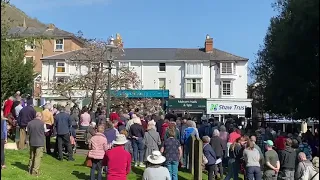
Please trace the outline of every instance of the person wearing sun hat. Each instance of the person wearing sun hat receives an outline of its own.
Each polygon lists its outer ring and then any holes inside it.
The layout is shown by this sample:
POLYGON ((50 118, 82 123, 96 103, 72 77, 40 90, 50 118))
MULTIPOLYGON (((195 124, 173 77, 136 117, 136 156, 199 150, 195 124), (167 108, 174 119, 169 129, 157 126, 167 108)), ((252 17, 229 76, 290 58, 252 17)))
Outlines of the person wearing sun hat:
POLYGON ((162 165, 166 160, 167 159, 163 156, 162 155, 160 151, 153 151, 152 154, 147 157, 148 165, 143 174, 143 180, 151 180, 149 179, 156 180, 169 180, 171 179, 170 174, 167 168, 163 167, 162 165))
POLYGON ((106 152, 103 161, 103 166, 107 166, 108 167, 107 172, 107 179, 110 180, 126 180, 131 168, 131 157, 130 153, 126 151, 124 147, 128 140, 127 139, 125 135, 121 134, 119 134, 113 142, 113 148, 107 151, 106 152))
POLYGON ((265 166, 264 179, 273 180, 277 180, 278 174, 280 168, 280 164, 279 157, 277 153, 273 148, 274 144, 272 140, 266 140, 268 141, 264 141, 266 150, 265 153, 265 166))

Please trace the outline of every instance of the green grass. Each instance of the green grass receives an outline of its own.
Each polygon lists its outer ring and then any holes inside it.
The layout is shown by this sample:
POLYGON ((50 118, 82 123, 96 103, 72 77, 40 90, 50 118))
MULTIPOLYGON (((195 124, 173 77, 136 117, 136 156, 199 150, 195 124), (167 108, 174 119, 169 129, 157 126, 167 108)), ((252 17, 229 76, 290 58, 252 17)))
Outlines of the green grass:
MULTIPOLYGON (((7 168, 1 171, 1 178, 5 180, 58 180, 85 180, 89 179, 90 169, 82 165, 86 157, 79 155, 75 155, 75 162, 59 161, 49 155, 44 154, 40 167, 40 177, 34 177, 28 174, 28 165, 29 151, 25 150, 22 151, 6 150, 5 155, 6 160, 5 165, 6 163, 7 168)), ((132 172, 128 177, 129 180, 137 180, 142 178, 143 168, 132 168, 132 172)), ((179 180, 192 180, 193 178, 190 173, 179 172, 179 180)), ((208 179, 205 174, 203 179, 208 179)), ((102 178, 105 179, 105 177, 102 178)))

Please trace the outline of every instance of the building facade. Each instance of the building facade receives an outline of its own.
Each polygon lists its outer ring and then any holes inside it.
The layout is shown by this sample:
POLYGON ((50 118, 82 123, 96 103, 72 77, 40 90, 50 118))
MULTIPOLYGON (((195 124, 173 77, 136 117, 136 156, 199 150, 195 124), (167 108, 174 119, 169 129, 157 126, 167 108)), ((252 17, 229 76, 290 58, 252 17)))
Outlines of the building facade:
MULTIPOLYGON (((200 99, 199 102, 203 103, 202 99, 206 99, 206 103, 211 106, 212 103, 223 105, 225 102, 229 106, 233 103, 240 103, 239 106, 251 106, 251 100, 247 99, 248 65, 248 59, 237 56, 217 49, 213 47, 213 39, 207 36, 205 40, 205 47, 201 49, 167 48, 124 48, 125 55, 115 58, 115 66, 122 67, 128 67, 137 73, 141 81, 141 89, 164 89, 169 90, 170 96, 174 98, 187 99, 200 99)), ((43 80, 54 79, 58 74, 59 65, 66 68, 64 75, 79 73, 74 65, 66 63, 66 59, 74 52, 70 52, 54 56, 46 57, 42 58, 42 76, 43 80)), ((242 114, 242 109, 237 111, 210 111, 210 108, 203 108, 202 112, 215 115, 234 114, 244 117, 244 108, 242 114)), ((183 108, 174 107, 168 103, 168 108, 184 110, 183 108)), ((49 96, 45 92, 43 88, 43 97, 49 96)))
POLYGON ((39 74, 34 83, 34 90, 33 95, 36 99, 40 99, 41 85, 39 81, 41 78, 42 64, 40 59, 47 56, 56 55, 64 52, 68 52, 74 50, 82 49, 85 44, 81 41, 71 33, 67 32, 55 27, 53 24, 49 24, 47 28, 41 28, 29 27, 25 24, 21 27, 16 27, 9 30, 9 34, 14 38, 27 38, 25 48, 26 52, 24 61, 33 61, 35 66, 34 71, 39 74))

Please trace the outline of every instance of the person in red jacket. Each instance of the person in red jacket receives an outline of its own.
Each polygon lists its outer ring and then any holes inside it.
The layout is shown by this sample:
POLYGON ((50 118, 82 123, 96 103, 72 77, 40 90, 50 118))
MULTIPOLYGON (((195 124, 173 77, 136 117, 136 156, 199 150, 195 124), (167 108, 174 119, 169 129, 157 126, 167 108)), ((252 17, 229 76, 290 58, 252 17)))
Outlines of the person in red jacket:
POLYGON ((13 97, 9 97, 4 104, 4 109, 3 113, 4 117, 8 117, 9 113, 10 114, 14 101, 13 97))
POLYGON ((103 161, 103 166, 107 166, 108 167, 107 172, 107 180, 127 180, 127 176, 130 172, 131 166, 131 157, 130 152, 126 151, 124 147, 128 140, 127 139, 125 135, 121 134, 120 134, 116 136, 116 140, 114 141, 113 142, 114 147, 106 152, 103 161))
POLYGON ((114 110, 110 113, 109 117, 110 119, 109 120, 113 122, 114 120, 118 120, 119 122, 120 118, 116 111, 114 110))
POLYGON ((141 124, 146 132, 147 129, 148 123, 144 118, 144 116, 141 116, 140 119, 141 120, 141 124))
POLYGON ((165 119, 164 122, 161 127, 161 139, 163 142, 166 132, 166 131, 169 126, 169 120, 167 119, 165 119))
POLYGON ((282 132, 281 131, 280 136, 278 136, 275 140, 275 146, 277 151, 284 150, 285 150, 286 146, 285 144, 286 140, 285 134, 286 133, 282 132))

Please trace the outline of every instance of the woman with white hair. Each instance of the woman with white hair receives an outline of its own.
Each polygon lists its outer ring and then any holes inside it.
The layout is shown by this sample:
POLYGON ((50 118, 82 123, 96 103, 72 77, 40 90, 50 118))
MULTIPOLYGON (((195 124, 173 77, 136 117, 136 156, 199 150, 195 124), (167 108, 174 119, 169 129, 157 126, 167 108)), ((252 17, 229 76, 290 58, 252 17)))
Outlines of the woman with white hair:
MULTIPOLYGON (((217 159, 218 159, 222 160, 224 156, 223 151, 224 146, 223 143, 222 139, 220 137, 220 133, 218 129, 214 129, 213 134, 211 139, 210 144, 212 147, 216 155, 217 159)), ((221 179, 223 175, 223 169, 222 162, 221 162, 216 165, 215 164, 214 172, 215 170, 215 174, 217 177, 219 173, 221 179), (220 173, 217 172, 219 166, 219 169, 220 173)))
POLYGON ((300 152, 298 155, 299 164, 298 165, 296 168, 295 175, 295 180, 303 180, 307 179, 310 180, 314 180, 319 179, 319 171, 318 173, 316 169, 310 161, 311 160, 308 160, 305 153, 304 152, 300 152))
POLYGON ((96 124, 95 122, 91 122, 89 126, 86 131, 86 135, 85 140, 86 138, 86 144, 89 144, 91 137, 93 137, 96 133, 96 124))
POLYGON ((133 119, 133 123, 135 123, 130 126, 129 135, 130 139, 131 138, 132 143, 133 151, 135 166, 145 167, 144 163, 144 146, 145 148, 143 141, 145 135, 145 131, 142 125, 141 124, 140 118, 137 117, 133 119))
POLYGON ((189 148, 189 143, 191 136, 196 136, 194 137, 199 138, 199 133, 197 128, 196 127, 196 123, 194 121, 190 120, 189 119, 186 123, 188 127, 185 129, 183 135, 184 135, 181 139, 182 143, 184 147, 182 148, 184 149, 183 156, 183 166, 187 168, 188 168, 188 164, 189 164, 188 160, 189 154, 188 150, 189 148))
POLYGON ((145 155, 145 161, 148 156, 152 154, 153 151, 157 150, 158 152, 159 148, 160 144, 161 146, 161 141, 159 133, 156 130, 156 126, 155 128, 156 122, 155 124, 154 120, 152 120, 148 122, 147 130, 144 136, 145 152, 144 157, 145 155))

